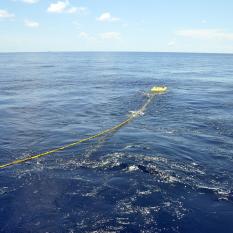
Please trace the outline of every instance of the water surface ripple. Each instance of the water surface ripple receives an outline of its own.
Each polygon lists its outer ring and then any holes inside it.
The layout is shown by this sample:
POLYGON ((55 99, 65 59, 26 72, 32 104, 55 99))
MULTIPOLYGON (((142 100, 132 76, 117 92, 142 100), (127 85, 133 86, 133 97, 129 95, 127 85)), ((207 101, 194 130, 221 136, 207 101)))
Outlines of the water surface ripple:
POLYGON ((46 151, 96 133, 126 119, 130 111, 136 111, 147 99, 146 93, 152 86, 164 84, 170 89, 166 95, 157 96, 148 107, 143 115, 114 133, 61 152, 0 171, 0 232, 149 232, 182 232, 196 233, 233 232, 233 101, 233 55, 215 54, 143 53, 17 53, 5 54, 1 53, 0 58, 0 164, 6 163, 18 158, 46 151))

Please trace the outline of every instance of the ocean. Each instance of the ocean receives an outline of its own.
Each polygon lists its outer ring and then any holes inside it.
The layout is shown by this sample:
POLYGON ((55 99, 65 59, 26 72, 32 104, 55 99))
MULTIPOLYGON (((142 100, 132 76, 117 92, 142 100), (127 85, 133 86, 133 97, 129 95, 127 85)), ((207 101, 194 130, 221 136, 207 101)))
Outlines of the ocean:
POLYGON ((228 54, 157 53, 99 52, 48 52, 44 53, 0 53, 0 164, 4 164, 20 158, 44 152, 100 132, 125 120, 133 111, 137 111, 148 99, 148 94, 153 86, 166 85, 169 91, 162 95, 156 95, 141 115, 121 128, 111 133, 65 150, 34 160, 0 170, 0 232, 44 232, 80 232, 111 233, 115 232, 150 233, 159 232, 216 233, 233 232, 233 55, 228 54))

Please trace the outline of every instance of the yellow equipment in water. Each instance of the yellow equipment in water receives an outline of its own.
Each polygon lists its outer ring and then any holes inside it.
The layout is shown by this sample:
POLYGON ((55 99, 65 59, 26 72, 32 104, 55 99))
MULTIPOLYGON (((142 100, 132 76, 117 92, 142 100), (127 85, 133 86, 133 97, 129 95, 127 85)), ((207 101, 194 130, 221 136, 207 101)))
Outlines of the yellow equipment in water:
POLYGON ((4 164, 0 165, 0 169, 1 169, 14 165, 20 164, 25 162, 43 157, 47 155, 53 154, 60 151, 73 147, 77 145, 91 140, 102 136, 113 132, 117 130, 130 122, 136 117, 143 115, 142 113, 146 110, 146 108, 150 103, 157 93, 158 94, 162 94, 166 92, 167 91, 167 87, 163 86, 154 86, 151 90, 151 94, 150 94, 148 99, 140 109, 129 116, 127 119, 120 123, 108 129, 102 131, 93 135, 79 140, 57 148, 46 151, 45 152, 34 155, 30 155, 24 158, 14 160, 14 161, 4 164))
POLYGON ((151 88, 151 92, 157 94, 162 94, 166 92, 167 91, 167 87, 165 86, 153 86, 155 87, 151 88))

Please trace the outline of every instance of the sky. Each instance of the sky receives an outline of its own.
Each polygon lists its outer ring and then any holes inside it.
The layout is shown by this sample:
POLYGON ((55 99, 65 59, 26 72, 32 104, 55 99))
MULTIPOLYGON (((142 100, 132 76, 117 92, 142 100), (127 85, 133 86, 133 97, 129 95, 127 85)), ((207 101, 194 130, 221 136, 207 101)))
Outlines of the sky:
POLYGON ((233 0, 0 0, 0 52, 26 52, 59 51, 137 51, 160 52, 197 52, 220 53, 233 53, 233 0))

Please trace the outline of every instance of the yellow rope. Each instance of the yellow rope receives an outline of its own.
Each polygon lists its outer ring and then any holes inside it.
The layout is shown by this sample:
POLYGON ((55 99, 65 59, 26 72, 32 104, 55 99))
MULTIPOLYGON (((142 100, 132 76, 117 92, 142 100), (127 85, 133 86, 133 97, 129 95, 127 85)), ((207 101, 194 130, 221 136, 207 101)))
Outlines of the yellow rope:
POLYGON ((26 157, 26 158, 15 160, 11 162, 6 164, 0 165, 0 169, 1 169, 14 165, 23 163, 27 161, 39 158, 56 152, 61 151, 66 149, 77 145, 90 140, 101 136, 109 133, 115 130, 116 130, 126 124, 131 120, 134 118, 130 117, 128 119, 117 125, 109 129, 103 131, 94 135, 80 140, 55 149, 50 150, 42 153, 26 157))
POLYGON ((39 154, 33 155, 20 159, 18 159, 8 163, 0 165, 0 169, 1 169, 14 165, 23 163, 27 161, 33 160, 47 155, 64 150, 68 148, 73 147, 84 142, 91 140, 104 135, 112 132, 120 128, 128 123, 136 117, 143 113, 146 108, 149 104, 155 95, 160 93, 158 93, 152 92, 152 93, 149 98, 143 106, 137 111, 131 114, 127 119, 120 123, 116 125, 111 128, 107 129, 96 134, 80 140, 74 142, 45 152, 39 154))

